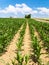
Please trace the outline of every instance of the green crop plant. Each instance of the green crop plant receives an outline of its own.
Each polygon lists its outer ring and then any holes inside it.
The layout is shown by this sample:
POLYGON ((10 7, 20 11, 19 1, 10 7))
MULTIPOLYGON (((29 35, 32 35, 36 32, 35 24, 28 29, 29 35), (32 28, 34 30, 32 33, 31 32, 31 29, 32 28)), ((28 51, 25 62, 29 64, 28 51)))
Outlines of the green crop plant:
POLYGON ((35 22, 30 21, 30 18, 28 21, 30 30, 31 40, 32 41, 31 44, 32 42, 31 46, 33 50, 33 54, 34 58, 33 57, 34 62, 38 62, 39 65, 39 63, 41 52, 41 46, 38 44, 40 43, 37 38, 37 37, 34 36, 34 30, 33 23, 35 22))
POLYGON ((29 56, 28 54, 24 56, 25 65, 27 65, 27 64, 29 60, 30 54, 29 56))
POLYGON ((28 62, 29 60, 29 55, 24 55, 23 57, 20 51, 17 52, 17 56, 16 59, 18 61, 18 64, 17 65, 23 65, 23 63, 24 63, 24 65, 27 65, 28 62), (24 63, 25 62, 25 63, 24 63))
POLYGON ((20 32, 20 36, 18 40, 18 43, 16 43, 17 49, 19 51, 20 51, 23 44, 22 43, 24 37, 26 26, 26 22, 25 22, 21 31, 20 32))
POLYGON ((39 60, 41 53, 40 54, 41 50, 41 46, 40 46, 38 41, 36 36, 35 38, 34 36, 33 40, 33 44, 32 42, 33 48, 34 56, 37 58, 37 62, 39 60))
POLYGON ((18 50, 16 54, 17 55, 16 59, 18 62, 18 64, 16 65, 23 65, 24 57, 22 57, 21 52, 21 48, 23 44, 22 43, 24 37, 26 26, 26 22, 25 22, 21 31, 20 32, 20 36, 18 42, 17 44, 16 42, 17 50, 18 50))
POLYGON ((23 62, 24 58, 22 56, 20 51, 18 51, 17 54, 16 61, 17 59, 18 63, 17 65, 23 65, 23 62))
POLYGON ((21 37, 18 42, 17 44, 16 42, 17 50, 20 51, 23 44, 22 45, 23 37, 21 37))
POLYGON ((33 19, 29 19, 30 22, 31 20, 32 25, 36 28, 40 36, 42 41, 44 42, 43 46, 47 51, 49 54, 49 23, 43 22, 39 22, 33 19))
POLYGON ((32 46, 33 50, 34 55, 33 53, 34 59, 35 60, 33 61, 38 62, 39 65, 41 64, 40 61, 41 50, 41 46, 38 44, 40 43, 37 39, 37 37, 33 37, 31 48, 32 46))
POLYGON ((11 40, 12 40, 14 36, 20 28, 23 23, 24 23, 25 19, 18 19, 14 18, 16 19, 12 18, 0 18, 0 54, 6 50, 6 48, 9 44, 11 40))
POLYGON ((26 22, 25 22, 21 31, 20 32, 20 37, 24 36, 25 31, 26 27, 26 22))

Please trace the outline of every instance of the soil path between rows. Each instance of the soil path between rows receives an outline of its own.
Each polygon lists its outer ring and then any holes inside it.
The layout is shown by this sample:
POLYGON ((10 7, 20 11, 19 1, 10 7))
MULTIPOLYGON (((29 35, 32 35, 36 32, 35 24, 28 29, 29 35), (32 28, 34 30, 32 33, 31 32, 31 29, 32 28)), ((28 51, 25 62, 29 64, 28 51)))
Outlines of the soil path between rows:
POLYGON ((22 28, 23 28, 23 24, 21 27, 15 35, 10 44, 8 48, 7 47, 7 52, 1 56, 0 57, 0 65, 7 65, 5 64, 9 62, 11 64, 9 65, 13 65, 11 63, 11 59, 15 59, 13 58, 17 55, 15 53, 16 47, 16 43, 17 43, 20 36, 20 34, 19 34, 22 28))
POLYGON ((30 36, 29 29, 28 22, 27 24, 24 37, 23 42, 24 46, 23 47, 24 50, 22 54, 25 54, 23 55, 28 54, 30 53, 30 41, 31 43, 30 39, 31 41, 30 36), (27 52, 27 53, 26 54, 26 52, 27 52))
MULTIPOLYGON (((29 28, 28 21, 27 24, 26 29, 23 41, 24 46, 21 48, 25 49, 22 51, 22 55, 31 55, 31 40, 29 28)), ((30 58, 27 65, 32 65, 32 62, 30 58)))
POLYGON ((38 40, 39 42, 40 40, 39 45, 44 48, 41 49, 41 53, 42 53, 40 57, 42 61, 42 62, 44 65, 47 64, 47 63, 49 60, 48 54, 47 53, 43 46, 42 46, 44 43, 41 39, 39 34, 35 28, 34 26, 34 30, 35 32, 34 33, 38 40))

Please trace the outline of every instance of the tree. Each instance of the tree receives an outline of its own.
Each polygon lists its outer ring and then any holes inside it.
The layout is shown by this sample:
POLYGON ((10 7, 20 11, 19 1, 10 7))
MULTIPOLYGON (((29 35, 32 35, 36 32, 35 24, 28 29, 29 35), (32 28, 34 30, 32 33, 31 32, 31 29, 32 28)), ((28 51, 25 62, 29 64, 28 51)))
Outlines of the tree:
POLYGON ((31 14, 27 14, 29 15, 25 15, 25 18, 31 18, 31 14))

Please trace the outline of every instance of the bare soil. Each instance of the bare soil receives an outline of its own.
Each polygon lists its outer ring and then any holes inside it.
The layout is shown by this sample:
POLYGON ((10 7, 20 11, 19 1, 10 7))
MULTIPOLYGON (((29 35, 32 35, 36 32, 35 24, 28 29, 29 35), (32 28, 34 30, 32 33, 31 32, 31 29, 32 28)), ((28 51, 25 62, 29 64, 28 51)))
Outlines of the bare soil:
MULTIPOLYGON (((22 55, 31 55, 31 39, 29 29, 28 22, 26 28, 26 29, 23 41, 24 46, 21 48, 25 49, 22 51, 22 55)), ((33 63, 33 62, 30 58, 27 65, 32 65, 33 63)))
POLYGON ((27 54, 31 53, 30 52, 30 41, 31 43, 30 39, 31 41, 30 37, 28 24, 27 24, 25 33, 23 41, 24 46, 23 47, 24 51, 23 52, 24 55, 27 54), (26 53, 26 52, 27 52, 28 53, 26 53))

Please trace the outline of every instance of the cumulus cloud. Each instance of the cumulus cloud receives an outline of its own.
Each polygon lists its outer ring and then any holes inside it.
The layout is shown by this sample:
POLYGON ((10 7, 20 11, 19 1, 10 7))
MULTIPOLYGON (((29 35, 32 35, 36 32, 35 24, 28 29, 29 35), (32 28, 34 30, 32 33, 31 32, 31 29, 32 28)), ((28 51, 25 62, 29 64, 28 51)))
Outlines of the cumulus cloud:
POLYGON ((40 14, 44 14, 49 15, 49 9, 45 7, 41 7, 36 9, 38 10, 40 14))
POLYGON ((9 13, 15 13, 15 11, 16 11, 14 6, 10 5, 4 9, 0 9, 0 13, 6 14, 9 13))
POLYGON ((36 12, 38 11, 34 10, 28 6, 24 3, 20 4, 16 4, 15 6, 11 5, 10 5, 7 7, 3 9, 0 9, 0 13, 6 14, 11 13, 17 15, 20 13, 23 14, 30 14, 28 13, 33 14, 38 13, 36 12))
POLYGON ((0 8, 0 18, 2 14, 2 18, 4 15, 5 17, 7 16, 10 17, 8 16, 17 17, 22 17, 26 14, 32 14, 32 17, 43 17, 41 16, 45 17, 46 16, 44 15, 49 16, 49 8, 44 7, 40 7, 33 9, 24 3, 20 4, 16 4, 15 6, 13 5, 8 5, 10 6, 3 8, 5 9, 0 8))

